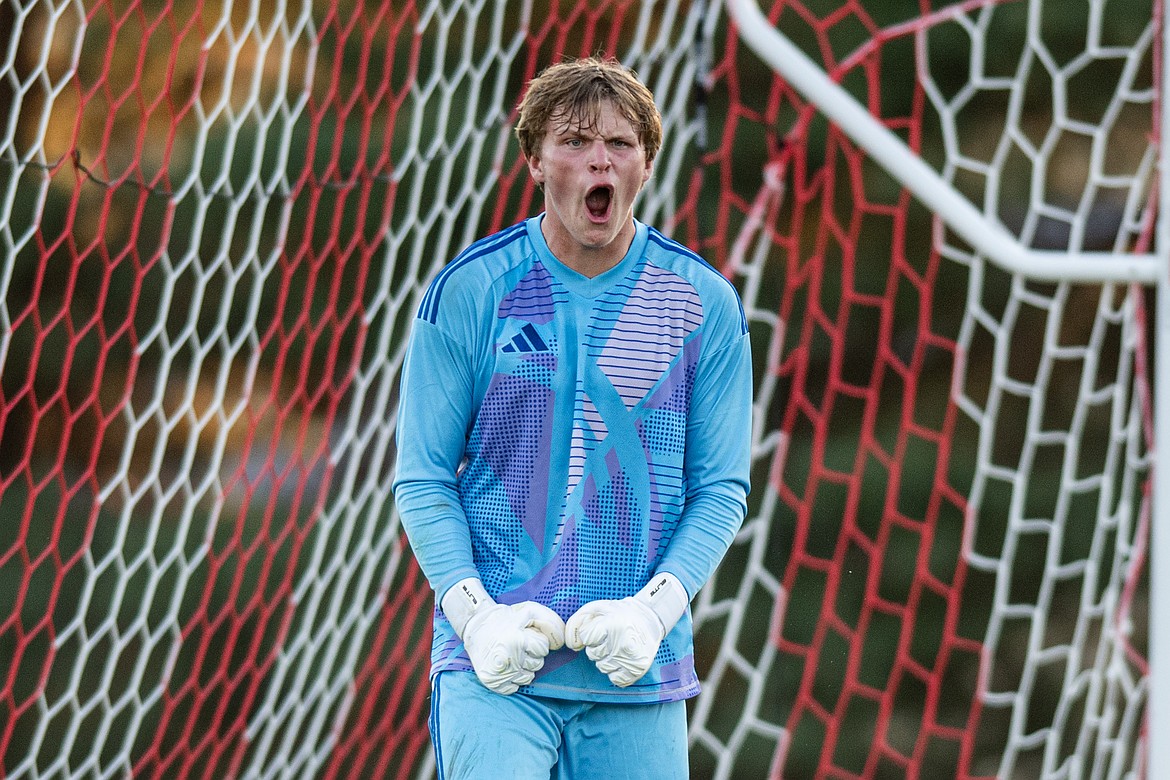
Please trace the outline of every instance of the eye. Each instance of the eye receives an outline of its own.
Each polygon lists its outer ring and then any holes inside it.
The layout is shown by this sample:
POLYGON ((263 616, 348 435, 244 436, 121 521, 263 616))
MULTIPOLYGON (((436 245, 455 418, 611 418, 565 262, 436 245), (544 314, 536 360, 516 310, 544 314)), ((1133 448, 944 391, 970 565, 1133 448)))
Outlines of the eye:
POLYGON ((565 143, 572 148, 579 148, 584 144, 580 138, 568 138, 565 143))

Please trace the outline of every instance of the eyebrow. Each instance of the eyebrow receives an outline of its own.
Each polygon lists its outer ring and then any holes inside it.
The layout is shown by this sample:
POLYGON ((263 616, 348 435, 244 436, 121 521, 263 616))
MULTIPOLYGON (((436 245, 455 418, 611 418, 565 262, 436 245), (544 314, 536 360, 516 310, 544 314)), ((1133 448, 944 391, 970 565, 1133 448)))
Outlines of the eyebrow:
POLYGON ((565 122, 551 129, 551 135, 558 137, 577 137, 594 136, 609 140, 622 140, 638 142, 641 140, 636 131, 632 128, 627 131, 615 131, 608 133, 602 133, 595 123, 575 122, 571 123, 565 122))

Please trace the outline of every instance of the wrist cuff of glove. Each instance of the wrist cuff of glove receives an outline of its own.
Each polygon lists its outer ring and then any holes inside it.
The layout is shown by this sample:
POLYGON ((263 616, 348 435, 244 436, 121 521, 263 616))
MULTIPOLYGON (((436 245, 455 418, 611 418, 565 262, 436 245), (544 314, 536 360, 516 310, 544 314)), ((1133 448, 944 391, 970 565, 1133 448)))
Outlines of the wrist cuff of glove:
POLYGON ((634 597, 647 606, 657 615, 663 626, 663 636, 669 633, 677 622, 685 612, 689 603, 689 597, 685 588, 676 576, 668 572, 661 572, 654 575, 650 580, 634 597))
POLYGON ((496 603, 487 592, 479 578, 470 577, 459 581, 447 590, 441 601, 441 608, 457 634, 462 639, 465 625, 478 610, 496 603))

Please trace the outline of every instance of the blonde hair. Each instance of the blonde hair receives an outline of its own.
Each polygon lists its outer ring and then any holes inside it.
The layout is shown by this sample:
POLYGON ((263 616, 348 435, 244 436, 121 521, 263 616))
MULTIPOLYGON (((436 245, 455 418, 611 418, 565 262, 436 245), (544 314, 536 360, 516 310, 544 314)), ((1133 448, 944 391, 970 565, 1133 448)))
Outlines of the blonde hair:
POLYGON ((530 81, 526 92, 519 106, 519 118, 514 129, 522 152, 527 158, 537 155, 544 136, 551 121, 577 122, 586 128, 592 127, 599 117, 603 101, 611 101, 621 115, 631 123, 645 151, 647 162, 653 161, 661 146, 662 138, 661 118, 652 93, 638 78, 635 72, 612 58, 587 58, 557 63, 547 68, 530 81))

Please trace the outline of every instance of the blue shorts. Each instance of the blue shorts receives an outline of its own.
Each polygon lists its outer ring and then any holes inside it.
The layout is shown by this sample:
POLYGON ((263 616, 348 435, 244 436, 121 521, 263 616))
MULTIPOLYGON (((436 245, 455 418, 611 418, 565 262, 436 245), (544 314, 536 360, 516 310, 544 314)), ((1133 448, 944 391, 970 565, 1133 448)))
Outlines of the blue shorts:
POLYGON ((491 778, 549 778, 553 780, 579 780, 601 778, 620 780, 684 780, 689 774, 685 701, 645 704, 583 702, 517 694, 505 696, 486 689, 471 672, 447 671, 434 676, 429 728, 435 751, 439 780, 455 780, 491 778))

